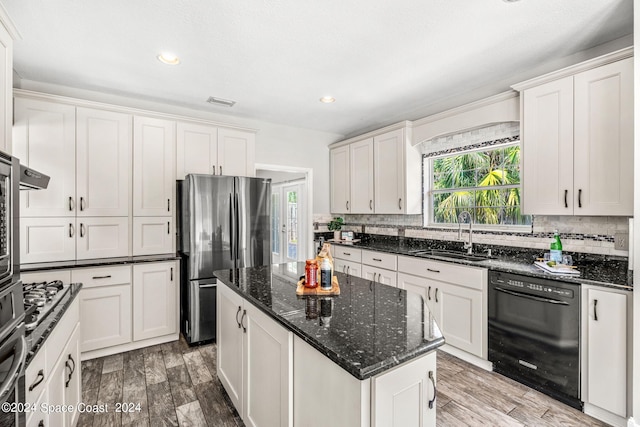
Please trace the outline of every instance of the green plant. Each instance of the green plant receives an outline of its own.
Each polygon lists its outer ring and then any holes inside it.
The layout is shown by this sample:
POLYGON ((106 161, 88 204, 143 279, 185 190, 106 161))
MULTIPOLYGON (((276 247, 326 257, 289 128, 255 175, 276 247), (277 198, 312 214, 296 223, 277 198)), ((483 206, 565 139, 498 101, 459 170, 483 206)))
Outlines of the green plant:
POLYGON ((344 223, 344 219, 341 217, 335 217, 333 220, 329 221, 328 226, 329 231, 340 231, 344 223))

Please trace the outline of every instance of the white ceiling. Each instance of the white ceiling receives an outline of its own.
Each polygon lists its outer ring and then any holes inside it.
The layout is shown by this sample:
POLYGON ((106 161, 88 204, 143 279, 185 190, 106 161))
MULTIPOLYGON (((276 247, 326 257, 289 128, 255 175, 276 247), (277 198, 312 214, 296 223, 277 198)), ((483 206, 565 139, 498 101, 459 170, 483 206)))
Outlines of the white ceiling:
POLYGON ((509 89, 509 85, 546 71, 542 65, 632 33, 632 0, 522 0, 513 4, 498 0, 161 0, 0 0, 23 38, 15 42, 14 69, 21 79, 131 96, 199 109, 348 135, 407 119, 412 120, 509 89), (173 67, 160 63, 155 56, 161 51, 172 51, 180 57, 181 64, 173 67), (215 106, 205 102, 209 95, 238 101, 234 108, 215 106), (318 98, 330 94, 338 100, 332 104, 321 104, 318 98))

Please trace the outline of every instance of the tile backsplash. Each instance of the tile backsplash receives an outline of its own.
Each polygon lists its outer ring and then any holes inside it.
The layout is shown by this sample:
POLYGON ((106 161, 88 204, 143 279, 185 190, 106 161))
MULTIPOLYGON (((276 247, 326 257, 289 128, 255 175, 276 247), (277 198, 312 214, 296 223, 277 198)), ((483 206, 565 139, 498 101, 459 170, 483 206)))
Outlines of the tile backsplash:
MULTIPOLYGON (((616 233, 629 234, 629 217, 546 216, 536 215, 533 220, 533 231, 517 233, 473 230, 473 241, 477 243, 532 248, 547 250, 555 229, 560 232, 564 250, 570 252, 578 252, 607 255, 628 256, 628 251, 614 250, 614 237, 616 233)), ((422 227, 422 215, 366 215, 344 215, 345 223, 344 230, 370 234, 454 241, 458 239, 458 229, 428 227, 422 227)), ((328 230, 326 224, 333 216, 326 215, 314 215, 314 232, 323 232, 328 230)), ((467 231, 463 231, 464 237, 466 240, 467 231)))

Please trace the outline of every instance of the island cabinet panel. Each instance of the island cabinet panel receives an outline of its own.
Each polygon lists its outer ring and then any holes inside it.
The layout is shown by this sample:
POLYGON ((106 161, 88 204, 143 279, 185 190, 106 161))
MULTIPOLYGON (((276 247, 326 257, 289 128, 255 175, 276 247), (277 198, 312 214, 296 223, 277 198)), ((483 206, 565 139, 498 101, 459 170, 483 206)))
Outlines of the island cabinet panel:
POLYGON ((374 379, 372 383, 372 426, 401 427, 409 427, 436 426, 436 353, 431 353, 405 365, 402 365, 374 379))
POLYGON ((220 380, 245 424, 252 427, 278 427, 293 426, 293 335, 240 296, 221 284, 218 288, 217 309, 217 372, 220 380))

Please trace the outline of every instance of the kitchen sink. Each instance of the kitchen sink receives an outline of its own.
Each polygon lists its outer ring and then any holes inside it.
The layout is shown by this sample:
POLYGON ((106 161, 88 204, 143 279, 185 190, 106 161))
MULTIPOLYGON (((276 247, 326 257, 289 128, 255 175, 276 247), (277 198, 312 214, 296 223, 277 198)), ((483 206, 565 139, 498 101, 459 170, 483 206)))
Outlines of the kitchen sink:
POLYGON ((486 256, 473 254, 468 254, 462 251, 448 250, 433 249, 431 250, 426 250, 411 252, 415 255, 421 256, 419 255, 431 256, 450 259, 459 260, 463 260, 473 262, 479 262, 488 260, 490 258, 486 256))

